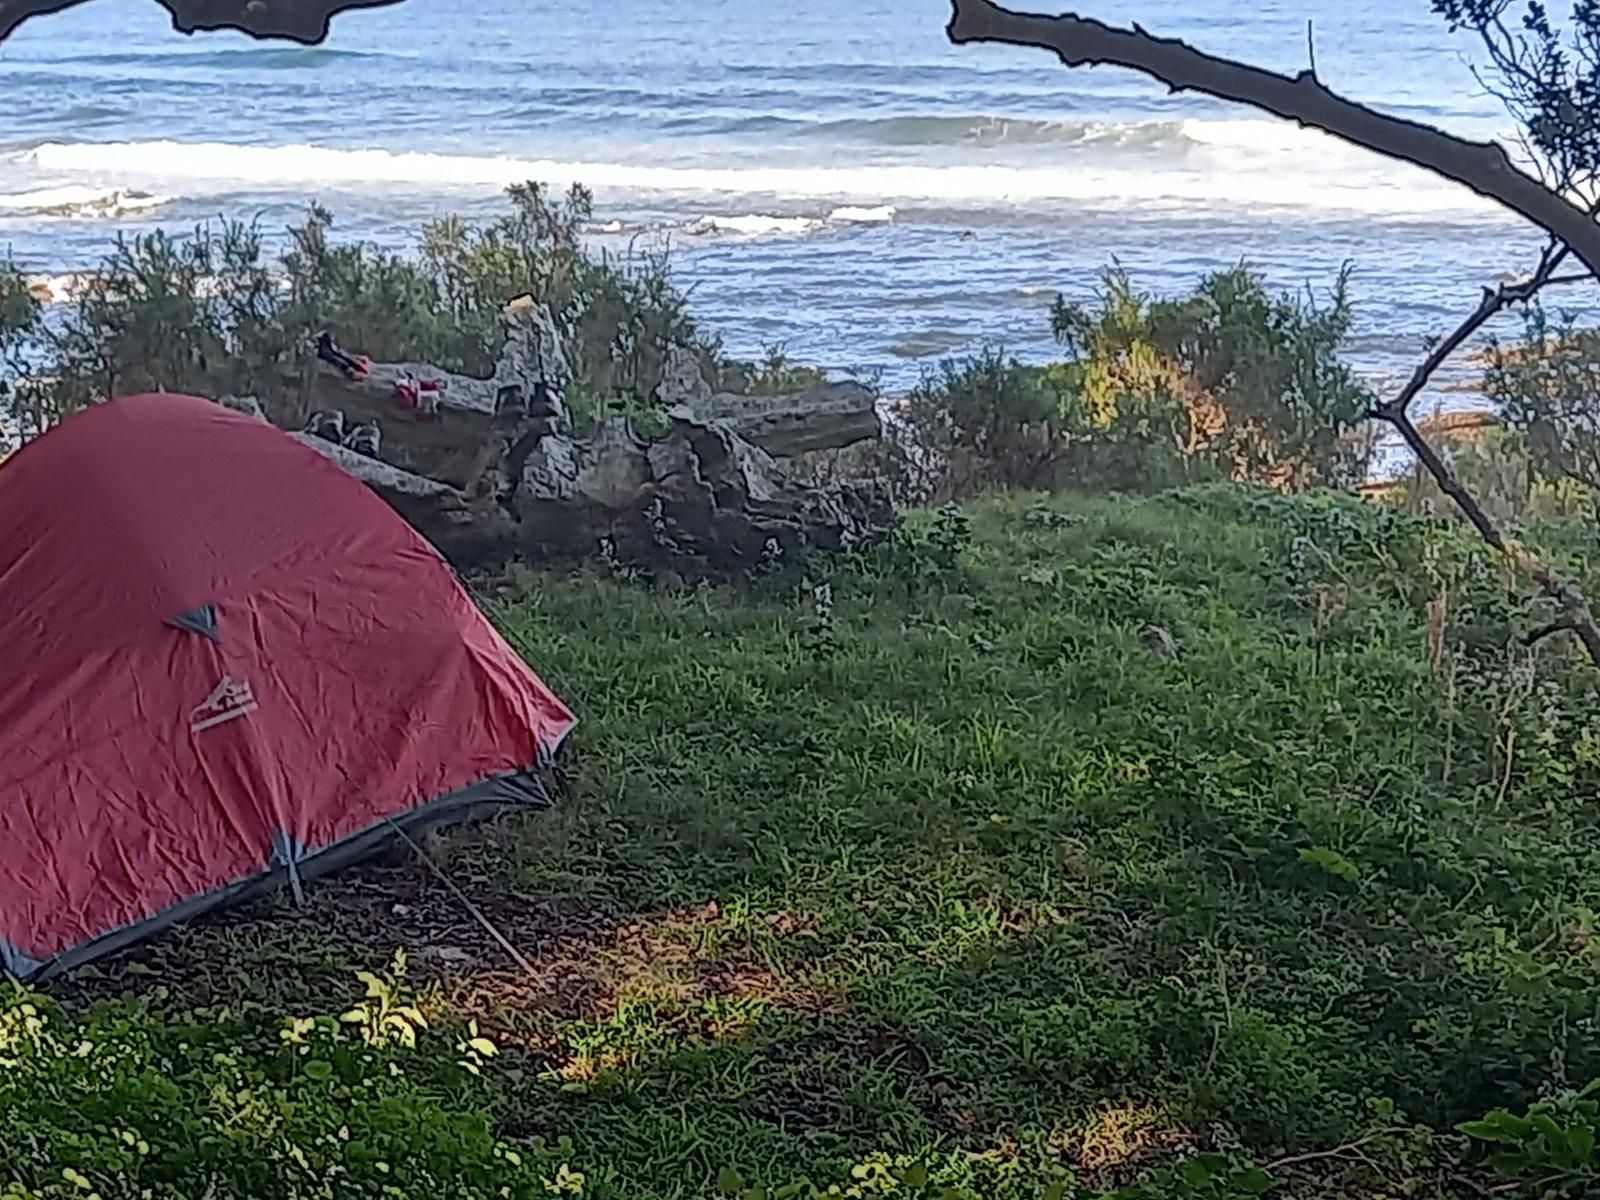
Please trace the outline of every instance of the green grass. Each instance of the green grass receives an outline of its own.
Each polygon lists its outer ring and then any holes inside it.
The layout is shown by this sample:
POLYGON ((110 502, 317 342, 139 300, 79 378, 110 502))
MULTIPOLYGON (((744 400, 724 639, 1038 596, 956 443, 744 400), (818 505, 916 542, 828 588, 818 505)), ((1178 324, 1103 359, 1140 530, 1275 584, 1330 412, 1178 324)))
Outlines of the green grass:
MULTIPOLYGON (((1459 532, 1344 500, 1211 487, 1152 499, 1010 498, 973 506, 964 518, 924 513, 895 545, 734 586, 671 590, 611 579, 524 575, 488 602, 499 625, 580 715, 558 809, 434 841, 443 867, 533 963, 517 968, 422 867, 393 865, 318 884, 303 912, 279 903, 185 930, 80 984, 96 996, 134 989, 144 1012, 256 1000, 272 1015, 337 1010, 352 971, 408 947, 423 1009, 450 1026, 473 1017, 503 1050, 469 1092, 450 1093, 516 1144, 571 1139, 560 1159, 624 1196, 703 1197, 716 1182, 845 1181, 870 1194, 902 1187, 870 1165, 880 1154, 986 1196, 1038 1195, 1050 1185, 1110 1188, 1203 1146, 1264 1165, 1281 1196, 1467 1195, 1459 1121, 1600 1075, 1600 819, 1600 722, 1591 673, 1554 640, 1529 657, 1512 635, 1537 623, 1497 566, 1459 532), (1444 595, 1444 655, 1431 656, 1426 605, 1444 595), (1164 655, 1144 630, 1170 631, 1179 653, 1164 655)), ((1190 1170, 1141 1196, 1244 1196, 1262 1181, 1242 1175, 1235 1191, 1190 1170)))

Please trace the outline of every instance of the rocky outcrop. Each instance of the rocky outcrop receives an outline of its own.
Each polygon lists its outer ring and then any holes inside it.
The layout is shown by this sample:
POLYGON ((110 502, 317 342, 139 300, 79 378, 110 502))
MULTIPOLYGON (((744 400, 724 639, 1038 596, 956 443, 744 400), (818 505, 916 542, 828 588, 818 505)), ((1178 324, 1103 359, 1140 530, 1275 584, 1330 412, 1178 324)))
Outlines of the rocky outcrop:
POLYGON ((714 394, 689 407, 694 417, 724 425, 777 458, 791 458, 823 450, 833 450, 880 438, 883 432, 875 391, 856 382, 837 382, 795 393, 775 395, 714 394))
POLYGON ((834 450, 883 436, 875 391, 856 382, 829 383, 796 392, 766 395, 714 391, 705 378, 698 357, 685 348, 672 347, 665 357, 662 381, 655 396, 663 408, 689 419, 723 425, 776 458, 791 458, 823 450, 834 450))
POLYGON ((719 575, 818 549, 835 551, 872 542, 893 526, 894 513, 886 493, 870 483, 812 489, 788 478, 769 454, 722 426, 678 415, 663 437, 645 441, 622 418, 606 422, 585 439, 544 438, 529 456, 512 503, 526 546, 540 554, 587 555, 597 550, 623 564, 659 564, 670 560, 681 574, 700 568, 719 575))
MULTIPOLYGON (((732 404, 712 395, 692 353, 669 354, 660 397, 673 400, 665 433, 646 439, 624 418, 604 421, 586 436, 575 436, 563 396, 569 374, 558 333, 546 310, 524 298, 507 306, 504 318, 506 341, 492 378, 484 380, 439 371, 425 364, 361 363, 354 371, 321 362, 311 384, 312 419, 298 436, 373 487, 460 568, 492 567, 514 559, 537 561, 603 556, 620 565, 670 569, 682 575, 731 573, 814 549, 837 550, 868 543, 894 527, 894 510, 884 489, 872 483, 803 484, 790 476, 758 441, 745 437, 732 404), (428 402, 417 401, 425 384, 428 402)), ((782 446, 804 445, 806 439, 867 436, 856 399, 836 404, 826 422, 778 421, 779 403, 757 409, 766 420, 742 422, 782 446)))

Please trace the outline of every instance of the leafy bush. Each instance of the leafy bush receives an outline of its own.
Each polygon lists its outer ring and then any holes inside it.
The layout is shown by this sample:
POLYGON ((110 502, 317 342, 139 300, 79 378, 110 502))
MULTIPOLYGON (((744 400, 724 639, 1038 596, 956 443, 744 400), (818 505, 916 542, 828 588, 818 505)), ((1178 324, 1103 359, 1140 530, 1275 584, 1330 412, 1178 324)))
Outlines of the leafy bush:
POLYGON ((1523 339, 1510 345, 1495 343, 1488 349, 1484 377, 1485 392, 1510 428, 1520 434, 1533 469, 1542 480, 1567 480, 1591 491, 1600 488, 1600 426, 1595 419, 1594 398, 1600 383, 1600 331, 1576 329, 1569 317, 1552 324, 1547 312, 1533 305, 1526 315, 1523 339))
POLYGON ((763 358, 757 362, 726 363, 722 368, 722 384, 725 389, 739 394, 756 395, 780 395, 822 386, 828 382, 827 373, 817 367, 792 362, 785 345, 774 344, 764 347, 763 358))
MULTIPOLYGON (((38 337, 42 319, 42 305, 19 268, 12 261, 0 261, 0 415, 7 415, 25 438, 50 423, 32 409, 37 400, 31 384, 33 365, 29 360, 28 351, 38 337)), ((6 429, 0 424, 0 455, 6 451, 6 429)))
POLYGON ((1341 273, 1329 307, 1269 295, 1260 276, 1243 267, 1205 277, 1191 297, 1159 301, 1137 292, 1121 268, 1108 272, 1092 305, 1073 304, 1057 297, 1052 326, 1069 357, 1043 368, 1028 367, 994 349, 964 361, 946 361, 910 397, 905 418, 941 476, 930 492, 964 496, 988 488, 1157 488, 1209 478, 1264 481, 1284 489, 1350 482, 1362 466, 1360 444, 1348 432, 1368 411, 1370 395, 1337 356, 1352 319, 1341 273))
POLYGON ((510 212, 479 226, 451 216, 426 225, 413 255, 333 239, 333 215, 315 204, 274 260, 257 225, 228 221, 178 236, 162 231, 121 240, 59 313, 44 317, 15 266, 0 269, 0 375, 11 381, 0 402, 28 436, 97 398, 156 388, 218 395, 247 392, 258 395, 276 415, 293 410, 317 332, 328 328, 345 348, 379 359, 418 360, 481 376, 489 374, 501 343, 500 309, 509 298, 528 292, 548 304, 567 341, 577 386, 589 395, 651 403, 668 343, 694 346, 710 357, 716 348, 700 337, 662 258, 624 262, 588 253, 579 241, 592 209, 590 194, 577 186, 560 202, 532 183, 509 188, 510 212))
MULTIPOLYGON (((1503 525, 1513 525, 1529 520, 1590 516, 1595 511, 1592 492, 1571 477, 1535 463, 1526 432, 1508 428, 1489 428, 1468 433, 1444 433, 1432 442, 1457 479, 1492 518, 1503 525)), ((1383 491, 1383 498, 1412 514, 1457 515, 1453 500, 1446 496, 1432 476, 1418 466, 1383 491)))
POLYGON ((0 1111, 6 1114, 5 1154, 0 1159, 0 1195, 16 1197, 231 1197, 380 1196, 531 1197, 548 1195, 545 1179, 562 1167, 562 1147, 513 1147, 498 1137, 481 1103, 479 1072, 496 1047, 469 1028, 454 1036, 425 1032, 426 1022, 404 994, 403 958, 389 975, 363 974, 367 995, 344 1015, 278 1020, 257 1005, 161 1015, 139 1000, 106 1003, 78 1017, 17 987, 0 997, 0 1111))
POLYGON ((1461 1131, 1494 1147, 1491 1158, 1496 1169, 1516 1183, 1519 1194, 1550 1198, 1590 1196, 1600 1190, 1600 1098, 1600 1079, 1585 1088, 1536 1103, 1522 1117, 1500 1108, 1477 1120, 1462 1123, 1461 1131))

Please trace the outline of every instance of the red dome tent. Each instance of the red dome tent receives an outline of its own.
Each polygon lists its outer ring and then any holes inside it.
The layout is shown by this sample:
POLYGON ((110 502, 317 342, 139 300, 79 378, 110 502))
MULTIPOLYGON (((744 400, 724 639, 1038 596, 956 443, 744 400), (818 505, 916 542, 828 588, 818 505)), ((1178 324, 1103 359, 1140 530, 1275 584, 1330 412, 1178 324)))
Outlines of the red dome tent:
POLYGON ((543 795, 530 771, 552 755, 574 719, 476 609, 440 556, 378 497, 324 456, 260 420, 190 396, 152 395, 117 399, 75 415, 0 464, 0 967, 27 980, 72 967, 267 883, 304 879, 363 853, 396 825, 445 818, 543 795))

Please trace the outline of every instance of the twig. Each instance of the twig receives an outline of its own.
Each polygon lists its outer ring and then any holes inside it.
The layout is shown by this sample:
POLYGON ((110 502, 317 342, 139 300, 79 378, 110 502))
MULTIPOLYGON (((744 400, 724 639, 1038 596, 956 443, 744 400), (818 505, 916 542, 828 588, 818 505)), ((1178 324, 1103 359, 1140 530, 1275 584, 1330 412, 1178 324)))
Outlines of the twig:
POLYGON ((1107 64, 1142 72, 1175 91, 1193 91, 1260 109, 1389 157, 1421 166, 1515 212, 1565 244, 1590 270, 1600 274, 1600 230, 1589 214, 1533 176, 1517 168, 1500 144, 1468 140, 1426 124, 1384 114, 1332 92, 1309 70, 1290 76, 1202 52, 1177 39, 1155 37, 1136 27, 1119 28, 1069 12, 1055 17, 1011 11, 988 0, 953 0, 947 36, 955 44, 982 42, 1037 48, 1055 53, 1067 67, 1107 64))
POLYGON ((1282 1168, 1287 1166, 1353 1155, 1366 1160, 1366 1156, 1357 1154, 1361 1148, 1385 1136, 1382 1132, 1370 1134, 1345 1144, 1326 1150, 1290 1155, 1266 1163, 1269 1170, 1282 1168))
POLYGON ((1448 790, 1453 763, 1453 749, 1456 719, 1456 687, 1458 667, 1458 657, 1452 650, 1449 655, 1449 668, 1447 676, 1447 696, 1445 742, 1443 756, 1441 786, 1448 790))
POLYGON ((1555 270, 1570 252, 1567 246, 1547 247, 1533 276, 1522 282, 1485 290, 1477 308, 1457 328, 1434 347, 1395 397, 1373 407, 1371 417, 1387 422, 1397 430, 1420 464, 1485 540, 1534 581, 1562 609, 1562 621, 1581 640, 1592 661, 1600 666, 1600 628, 1578 583, 1549 565, 1516 539, 1505 534, 1458 481, 1447 464, 1424 437, 1409 414, 1409 407, 1444 361, 1493 316, 1509 305, 1528 301, 1553 280, 1555 270))
POLYGON ((1504 768, 1497 794, 1494 807, 1497 812, 1501 809, 1509 789, 1514 763, 1514 752, 1516 736, 1516 726, 1508 725, 1504 742, 1504 768))
POLYGON ((1213 1042, 1206 1066, 1208 1070, 1214 1065, 1219 1052, 1222 1033, 1225 1028, 1231 1032, 1233 1025, 1232 1007, 1228 989, 1225 963, 1220 952, 1212 945, 1212 952, 1216 960, 1218 980, 1223 1004, 1224 1016, 1223 1024, 1215 1026, 1213 1032, 1213 1042))
POLYGON ((1518 284, 1503 284, 1493 289, 1485 288, 1478 306, 1451 334, 1439 341, 1417 367, 1401 392, 1393 398, 1374 407, 1371 416, 1391 422, 1406 415, 1409 407, 1443 363, 1491 318, 1510 305, 1527 302, 1552 281, 1553 272, 1571 251, 1564 245, 1554 250, 1547 248, 1538 267, 1530 278, 1518 284))

